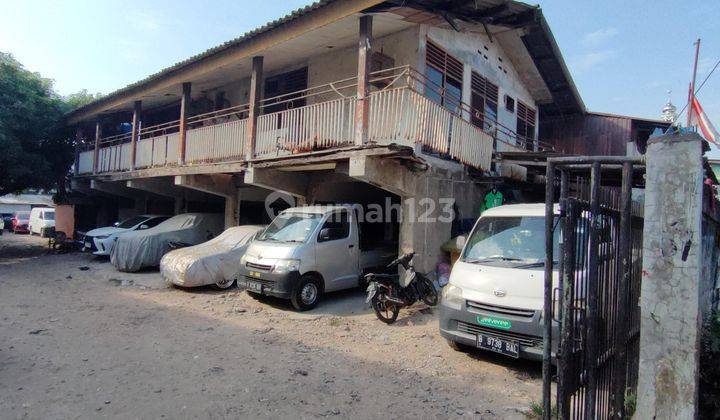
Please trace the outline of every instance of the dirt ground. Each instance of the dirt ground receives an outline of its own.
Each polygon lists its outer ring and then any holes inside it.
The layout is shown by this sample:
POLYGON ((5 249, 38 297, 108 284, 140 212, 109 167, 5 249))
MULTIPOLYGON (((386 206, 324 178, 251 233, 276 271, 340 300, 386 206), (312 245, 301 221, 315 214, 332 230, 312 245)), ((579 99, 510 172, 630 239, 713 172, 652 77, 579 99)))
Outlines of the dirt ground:
POLYGON ((46 239, 5 233, 0 240, 0 417, 16 419, 125 418, 410 418, 522 418, 530 403, 541 398, 540 365, 479 352, 463 353, 452 351, 439 335, 436 310, 420 306, 402 311, 397 324, 388 326, 377 321, 359 291, 329 295, 313 312, 296 313, 283 301, 264 299, 259 302, 236 288, 223 292, 207 288, 189 290, 167 287, 156 270, 137 274, 117 273, 108 261, 80 253, 57 255, 46 252, 46 239))

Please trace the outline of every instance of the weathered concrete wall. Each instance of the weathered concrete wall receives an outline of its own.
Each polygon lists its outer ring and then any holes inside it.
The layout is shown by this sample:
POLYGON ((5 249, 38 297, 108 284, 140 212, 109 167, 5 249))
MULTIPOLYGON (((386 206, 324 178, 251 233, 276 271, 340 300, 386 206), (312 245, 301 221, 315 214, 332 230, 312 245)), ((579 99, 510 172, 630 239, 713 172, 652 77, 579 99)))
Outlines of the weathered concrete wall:
POLYGON ((469 179, 462 166, 435 158, 424 156, 429 168, 424 171, 414 171, 399 164, 390 162, 350 164, 350 175, 358 178, 399 195, 401 199, 402 213, 399 236, 399 253, 413 251, 417 254, 413 263, 417 269, 424 272, 432 271, 443 258, 441 245, 450 239, 454 218, 472 218, 478 216, 481 193, 481 187, 469 179))
POLYGON ((702 190, 703 186, 702 141, 696 134, 688 135, 666 135, 650 140, 646 156, 647 160, 643 256, 643 274, 641 290, 641 334, 637 419, 689 419, 695 417, 697 404, 697 367, 701 314, 700 305, 702 260, 702 190))
MULTIPOLYGON (((357 48, 353 47, 327 50, 319 50, 318 54, 297 62, 281 69, 265 70, 264 79, 269 77, 308 66, 308 87, 313 87, 340 80, 357 76, 357 48)), ((396 33, 374 39, 373 44, 373 51, 380 52, 394 59, 394 66, 410 65, 416 66, 418 58, 418 27, 413 27, 396 33)), ((250 76, 207 91, 204 96, 209 100, 213 100, 216 92, 225 92, 225 97, 230 103, 230 107, 249 103, 250 76)), ((308 104, 321 102, 339 98, 336 94, 331 93, 309 98, 308 104)), ((356 88, 352 88, 343 94, 353 94, 356 88)))
MULTIPOLYGON (((463 83, 463 101, 469 104, 471 88, 470 83, 470 69, 475 71, 499 87, 498 100, 498 123, 515 131, 517 123, 515 112, 507 111, 504 106, 504 95, 507 95, 532 107, 537 111, 538 107, 534 99, 522 82, 508 55, 503 51, 498 42, 491 42, 484 33, 459 33, 452 30, 429 26, 426 30, 429 39, 442 47, 466 65, 466 76, 467 81, 463 83)), ((500 140, 509 140, 506 136, 500 135, 500 140)), ((540 125, 536 123, 536 132, 540 125)))
MULTIPOLYGON (((353 47, 335 50, 327 53, 311 57, 307 60, 308 70, 308 87, 317 86, 343 79, 355 77, 357 73, 358 52, 357 47, 353 47)), ((394 59, 393 67, 407 65, 416 66, 418 50, 418 28, 414 27, 389 35, 374 39, 372 44, 373 52, 379 52, 394 59)), ((315 97, 308 103, 316 103, 338 98, 337 94, 327 94, 315 97)), ((355 87, 345 93, 355 94, 355 87)))

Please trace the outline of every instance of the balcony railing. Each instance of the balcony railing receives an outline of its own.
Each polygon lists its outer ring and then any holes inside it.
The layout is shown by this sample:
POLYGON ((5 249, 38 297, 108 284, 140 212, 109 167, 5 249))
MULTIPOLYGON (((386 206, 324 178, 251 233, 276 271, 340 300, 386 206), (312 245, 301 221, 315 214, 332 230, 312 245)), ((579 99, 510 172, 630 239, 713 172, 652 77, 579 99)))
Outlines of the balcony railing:
MULTIPOLYGON (((419 145, 427 152, 484 170, 489 170, 494 146, 498 150, 526 150, 524 141, 512 131, 484 115, 482 128, 475 125, 466 117, 477 111, 459 101, 450 110, 429 98, 428 92, 444 94, 442 89, 408 66, 372 72, 370 82, 374 88, 369 95, 368 142, 381 145, 398 144, 410 146, 419 145), (499 137, 514 139, 510 143, 499 137)), ((253 157, 258 159, 355 145, 356 78, 350 78, 262 100, 259 105, 261 115, 257 119, 257 132, 253 157)), ((241 105, 189 117, 187 121, 185 166, 218 162, 244 161, 247 137, 249 105, 241 105)), ((136 158, 134 170, 179 164, 179 120, 139 129, 136 141, 136 158)), ((126 171, 132 169, 131 133, 101 138, 97 169, 99 173, 126 171)), ((93 144, 79 154, 78 172, 85 175, 94 171, 94 155, 93 144)))

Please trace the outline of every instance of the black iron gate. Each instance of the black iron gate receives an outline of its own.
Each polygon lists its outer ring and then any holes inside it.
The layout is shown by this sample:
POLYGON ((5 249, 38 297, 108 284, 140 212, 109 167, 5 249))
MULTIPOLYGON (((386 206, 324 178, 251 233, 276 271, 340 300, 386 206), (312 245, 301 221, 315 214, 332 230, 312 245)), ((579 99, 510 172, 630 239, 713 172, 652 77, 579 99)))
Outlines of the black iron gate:
POLYGON ((633 409, 638 370, 639 342, 639 295, 642 270, 642 207, 632 200, 633 186, 642 186, 643 166, 638 158, 608 157, 549 158, 547 168, 546 229, 545 312, 553 315, 545 318, 545 350, 543 381, 543 404, 546 419, 552 416, 551 380, 552 340, 558 340, 556 404, 557 416, 562 419, 604 419, 629 418, 633 409), (561 228, 559 255, 553 255, 553 232, 561 228), (559 194, 559 209, 554 208, 554 200, 559 194), (558 276, 553 283, 554 266, 558 276), (560 331, 554 337, 552 330, 560 331))

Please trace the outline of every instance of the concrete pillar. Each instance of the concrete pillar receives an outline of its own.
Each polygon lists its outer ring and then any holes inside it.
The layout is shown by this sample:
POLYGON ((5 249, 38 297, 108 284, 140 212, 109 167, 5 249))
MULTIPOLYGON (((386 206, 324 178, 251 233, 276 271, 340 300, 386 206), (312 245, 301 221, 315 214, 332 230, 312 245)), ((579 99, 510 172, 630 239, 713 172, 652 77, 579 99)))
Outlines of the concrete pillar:
POLYGON ((80 149, 82 141, 82 128, 79 126, 76 127, 75 141, 75 145, 74 168, 74 175, 77 176, 79 175, 79 161, 80 149))
POLYGON ((224 213, 225 229, 235 226, 239 226, 239 195, 236 188, 235 194, 229 196, 225 196, 225 206, 224 213))
POLYGON ((643 254, 643 272, 640 303, 641 307, 640 354, 637 410, 634 418, 681 419, 697 418, 697 403, 698 365, 701 313, 699 302, 702 265, 701 261, 703 170, 702 158, 703 146, 701 138, 695 133, 680 135, 664 135, 648 141, 646 179, 643 254))
POLYGON ((175 198, 174 196, 174 215, 176 215, 184 213, 185 205, 185 201, 184 197, 180 196, 176 196, 175 198))
POLYGON ((102 136, 102 122, 99 116, 96 121, 95 128, 94 153, 93 151, 93 173, 95 174, 98 172, 99 158, 100 140, 102 136))
POLYGON ((474 184, 463 180, 461 170, 454 171, 432 165, 425 171, 414 171, 392 159, 359 155, 350 159, 348 171, 348 176, 369 183, 401 197, 401 209, 391 209, 392 212, 402 211, 399 236, 399 253, 414 251, 416 255, 414 262, 416 269, 425 272, 434 270, 442 255, 441 246, 450 238, 454 216, 454 204, 455 196, 460 194, 458 186, 463 185, 468 187, 468 193, 462 193, 463 197, 473 195, 474 184))
POLYGON ((140 118, 142 103, 139 99, 138 101, 134 101, 133 108, 132 124, 131 135, 131 170, 134 170, 136 166, 137 142, 139 136, 140 122, 140 118))
POLYGON ((175 177, 174 182, 175 185, 219 196, 225 198, 225 207, 224 211, 225 217, 225 229, 238 225, 239 216, 238 211, 238 190, 232 175, 222 174, 208 174, 206 175, 180 175, 175 177))
POLYGON ((186 82, 182 84, 182 94, 180 107, 179 130, 179 145, 178 162, 181 166, 185 164, 186 150, 186 139, 187 125, 188 109, 191 99, 191 82, 186 82))
POLYGON ((369 93, 370 63, 370 58, 372 50, 372 15, 362 15, 359 20, 358 53, 357 95, 357 104, 355 110, 355 145, 362 145, 368 143, 368 125, 369 103, 368 97, 369 93))
POLYGON ((263 73, 263 56, 254 56, 252 62, 252 70, 251 77, 248 120, 246 144, 245 145, 246 149, 245 153, 247 162, 254 158, 257 133, 257 121, 260 111, 260 103, 262 83, 263 73))

